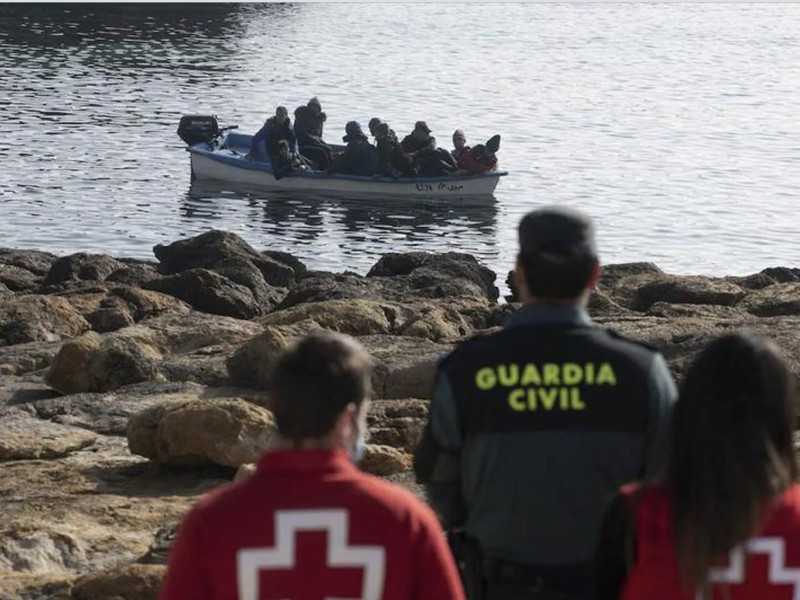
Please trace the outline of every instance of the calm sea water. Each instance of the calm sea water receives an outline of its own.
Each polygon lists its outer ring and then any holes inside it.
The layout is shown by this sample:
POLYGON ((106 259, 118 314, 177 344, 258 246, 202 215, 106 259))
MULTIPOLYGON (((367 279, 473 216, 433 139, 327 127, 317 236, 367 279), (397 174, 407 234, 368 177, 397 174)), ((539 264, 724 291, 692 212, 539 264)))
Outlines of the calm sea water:
POLYGON ((604 262, 648 260, 676 273, 743 274, 778 265, 800 266, 798 203, 800 192, 800 30, 799 4, 449 4, 141 5, 0 5, 0 246, 152 258, 151 246, 214 228, 236 231, 256 247, 291 251, 314 268, 365 272, 382 252, 420 250, 470 252, 503 274, 514 260, 517 221, 527 210, 554 202, 584 209, 596 217, 604 262), (347 120, 380 116, 402 135, 423 118, 446 147, 455 128, 463 128, 473 144, 501 133, 500 164, 511 172, 491 198, 471 202, 286 196, 190 185, 188 156, 175 132, 181 113, 215 113, 225 123, 253 133, 278 103, 293 108, 317 94, 328 116, 325 138, 338 142, 347 120))

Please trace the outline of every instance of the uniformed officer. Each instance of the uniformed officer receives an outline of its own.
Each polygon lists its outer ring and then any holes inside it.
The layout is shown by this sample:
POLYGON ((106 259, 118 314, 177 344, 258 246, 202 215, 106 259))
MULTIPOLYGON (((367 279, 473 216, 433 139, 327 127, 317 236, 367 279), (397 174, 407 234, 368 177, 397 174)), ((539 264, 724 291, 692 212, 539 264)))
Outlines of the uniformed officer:
POLYGON ((218 489, 202 499, 183 520, 169 558, 169 564, 160 596, 162 600, 239 600, 348 598, 366 600, 464 600, 462 585, 442 531, 433 512, 408 491, 358 470, 354 463, 364 446, 365 416, 371 391, 370 359, 363 347, 351 338, 333 333, 314 333, 280 356, 269 381, 270 398, 278 432, 273 449, 262 454, 255 473, 230 486, 218 489))
POLYGON ((464 342, 439 364, 428 423, 415 454, 414 468, 418 479, 427 484, 429 498, 447 529, 461 531, 459 547, 473 550, 458 557, 470 598, 505 599, 584 599, 592 597, 592 558, 606 504, 621 485, 640 476, 661 458, 669 416, 678 392, 662 356, 653 349, 594 325, 585 309, 589 295, 598 282, 600 269, 591 220, 582 213, 562 207, 548 207, 528 213, 519 224, 519 251, 513 276, 523 306, 499 332, 464 342), (481 560, 469 560, 478 548, 481 560))

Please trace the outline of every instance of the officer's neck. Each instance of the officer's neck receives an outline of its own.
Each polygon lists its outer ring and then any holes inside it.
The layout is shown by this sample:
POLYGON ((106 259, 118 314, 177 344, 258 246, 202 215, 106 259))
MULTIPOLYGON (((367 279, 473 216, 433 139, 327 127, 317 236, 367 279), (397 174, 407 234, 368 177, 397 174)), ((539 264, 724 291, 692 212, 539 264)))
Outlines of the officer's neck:
POLYGON ((275 440, 273 448, 277 450, 343 450, 348 451, 347 444, 343 436, 335 431, 333 431, 327 435, 320 438, 307 438, 302 440, 296 441, 279 436, 275 440))
POLYGON ((587 307, 591 290, 586 290, 576 298, 565 299, 563 298, 551 298, 535 297, 525 293, 522 294, 521 301, 526 306, 540 306, 545 307, 549 306, 558 307, 572 307, 582 309, 587 307))

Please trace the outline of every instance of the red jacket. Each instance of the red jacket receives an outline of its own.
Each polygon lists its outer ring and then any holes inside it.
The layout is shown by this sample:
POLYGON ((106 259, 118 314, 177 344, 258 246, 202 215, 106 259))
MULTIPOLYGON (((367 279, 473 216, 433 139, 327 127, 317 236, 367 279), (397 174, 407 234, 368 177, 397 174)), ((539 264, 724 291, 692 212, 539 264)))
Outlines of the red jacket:
POLYGON ((329 598, 376 600, 464 600, 458 573, 435 514, 409 492, 358 470, 343 451, 270 451, 263 455, 254 474, 242 482, 221 488, 202 499, 183 520, 173 547, 161 594, 161 600, 322 600, 329 598))
POLYGON ((480 144, 461 154, 458 160, 457 165, 459 169, 464 170, 471 174, 476 174, 496 170, 498 162, 496 156, 490 157, 486 155, 486 151, 484 146, 480 144))
MULTIPOLYGON (((710 572, 714 600, 800 600, 800 485, 795 485, 776 501, 764 521, 762 532, 731 552, 730 556, 710 572)), ((637 506, 635 513, 635 528, 637 535, 637 560, 625 584, 622 600, 695 600, 695 595, 682 590, 679 579, 669 497, 663 488, 655 486, 646 489, 635 501, 635 488, 627 488, 625 492, 637 506)))

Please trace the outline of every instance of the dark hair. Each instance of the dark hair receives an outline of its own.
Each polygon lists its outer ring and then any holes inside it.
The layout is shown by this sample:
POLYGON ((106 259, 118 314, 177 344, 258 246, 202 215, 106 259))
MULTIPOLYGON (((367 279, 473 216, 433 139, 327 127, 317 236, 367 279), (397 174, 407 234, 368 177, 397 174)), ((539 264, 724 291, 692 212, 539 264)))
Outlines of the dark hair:
POLYGON ((269 383, 270 405, 275 417, 277 428, 281 436, 297 444, 306 439, 319 439, 331 431, 338 416, 352 403, 358 407, 371 395, 371 360, 365 349, 355 340, 345 335, 328 332, 315 332, 284 352, 277 360, 271 374, 269 383))
POLYGON ((798 469, 793 444, 798 394, 797 381, 774 343, 752 333, 741 332, 723 336, 713 342, 698 356, 689 369, 673 414, 668 462, 664 481, 672 496, 677 556, 682 582, 690 590, 706 589, 710 566, 757 532, 769 502, 788 488, 797 479, 798 469))
POLYGON ((598 258, 593 253, 585 252, 552 252, 541 251, 539 252, 518 254, 518 259, 524 269, 525 281, 531 296, 542 299, 570 300, 578 298, 585 290, 594 269, 598 262, 598 258))

